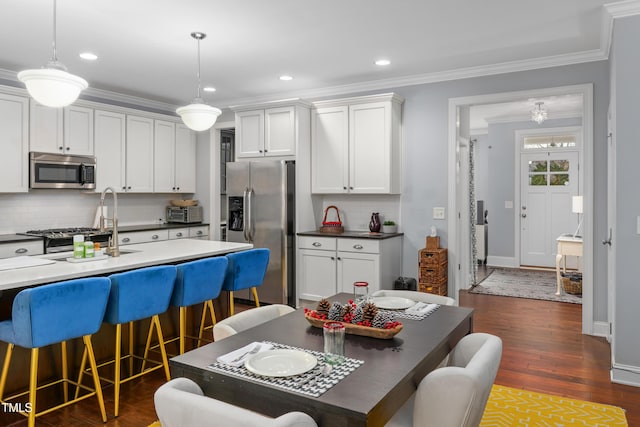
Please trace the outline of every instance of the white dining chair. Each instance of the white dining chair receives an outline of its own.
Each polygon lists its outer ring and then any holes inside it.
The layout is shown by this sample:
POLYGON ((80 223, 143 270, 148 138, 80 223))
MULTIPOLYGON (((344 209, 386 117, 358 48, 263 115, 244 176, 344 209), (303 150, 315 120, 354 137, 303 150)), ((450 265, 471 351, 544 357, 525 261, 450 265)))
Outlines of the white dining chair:
POLYGON ((185 378, 175 378, 159 387, 154 396, 155 409, 162 427, 216 427, 223 426, 246 427, 317 427, 316 422, 307 414, 300 412, 289 412, 276 418, 272 418, 219 400, 204 396, 202 389, 192 380, 185 378))
POLYGON ((442 296, 424 292, 401 290, 378 290, 371 295, 371 297, 400 297, 410 299, 417 302, 420 302, 452 306, 457 306, 457 303, 455 299, 450 297, 442 296))
POLYGON ((263 323, 296 310, 289 306, 281 304, 274 304, 272 305, 264 306, 252 308, 236 314, 220 321, 215 324, 213 328, 213 332, 214 342, 219 340, 256 326, 263 323))
POLYGON ((502 342, 500 338, 486 333, 474 333, 464 337, 450 353, 445 367, 434 370, 421 380, 416 392, 385 426, 390 427, 411 426, 422 427, 476 427, 480 424, 500 363, 502 352, 502 342))

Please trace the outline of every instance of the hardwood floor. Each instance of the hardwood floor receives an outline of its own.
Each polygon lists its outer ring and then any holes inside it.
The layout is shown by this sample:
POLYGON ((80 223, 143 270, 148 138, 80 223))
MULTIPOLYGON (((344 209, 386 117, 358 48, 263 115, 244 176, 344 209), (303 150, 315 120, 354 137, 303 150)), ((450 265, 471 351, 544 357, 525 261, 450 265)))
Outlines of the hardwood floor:
MULTIPOLYGON (((475 308, 474 331, 491 333, 501 337, 503 341, 503 356, 496 382, 500 385, 618 406, 626 409, 629 426, 640 426, 640 388, 613 384, 609 381, 610 351, 606 340, 581 334, 581 314, 580 305, 474 294, 460 292, 460 305, 475 308)), ((38 419, 37 426, 88 426, 145 427, 157 419, 153 402, 153 393, 165 381, 162 372, 157 371, 138 380, 127 383, 122 386, 120 417, 113 419, 113 387, 105 387, 104 391, 109 422, 102 424, 96 399, 91 398, 70 407, 46 415, 38 419)), ((5 413, 0 413, 0 425, 26 426, 26 421, 20 416, 9 416, 5 413)))

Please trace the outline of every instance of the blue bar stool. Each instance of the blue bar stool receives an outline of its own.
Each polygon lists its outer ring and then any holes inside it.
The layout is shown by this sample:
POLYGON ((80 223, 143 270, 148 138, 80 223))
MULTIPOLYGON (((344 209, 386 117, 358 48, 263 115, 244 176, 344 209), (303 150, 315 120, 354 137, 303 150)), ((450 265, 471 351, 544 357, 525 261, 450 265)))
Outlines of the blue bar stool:
POLYGON ((226 257, 218 256, 184 263, 177 265, 177 275, 170 305, 179 308, 179 337, 165 341, 165 345, 179 339, 180 355, 185 352, 185 338, 197 339, 198 346, 203 339, 203 333, 205 329, 212 329, 217 322, 212 300, 218 297, 221 291, 226 273, 228 262, 226 257), (194 305, 204 303, 199 329, 199 333, 197 338, 186 335, 186 323, 187 307, 194 305), (205 323, 207 312, 210 316, 212 325, 205 328, 205 323))
POLYGON ((4 403, 9 400, 28 394, 30 402, 22 407, 30 409, 27 414, 29 427, 34 426, 36 417, 92 396, 96 394, 100 408, 103 422, 107 421, 103 397, 98 376, 94 375, 94 389, 82 386, 92 392, 68 401, 68 383, 80 385, 68 379, 66 340, 82 337, 92 372, 98 373, 91 341, 91 335, 98 331, 103 320, 110 290, 110 280, 104 277, 71 280, 22 290, 15 297, 12 308, 12 319, 0 322, 0 340, 8 343, 6 354, 0 378, 0 401, 4 403), (3 399, 3 395, 13 349, 15 345, 25 348, 31 349, 31 358, 29 380, 29 390, 3 399), (39 348, 61 342, 62 352, 62 379, 38 387, 37 382, 39 348), (36 413, 36 390, 63 382, 64 403, 36 413))
MULTIPOLYGON (((111 284, 111 289, 104 319, 108 323, 116 326, 115 349, 115 359, 99 366, 104 366, 111 363, 115 363, 114 374, 114 380, 102 379, 114 384, 115 408, 114 413, 117 418, 119 411, 119 396, 121 384, 163 367, 165 371, 166 379, 170 381, 170 373, 159 318, 159 314, 167 311, 175 282, 177 271, 175 266, 169 265, 142 268, 109 276, 111 284), (133 322, 151 317, 147 342, 147 348, 155 326, 161 352, 162 362, 152 361, 158 365, 145 370, 146 354, 142 358, 133 354, 133 322), (121 356, 122 324, 129 323, 129 355, 121 356), (129 376, 121 379, 121 359, 129 359, 130 367, 129 376), (133 358, 144 359, 140 372, 133 374, 133 358)), ((80 384, 84 372, 85 358, 86 354, 83 354, 80 375, 78 380, 80 384)))
POLYGON ((270 253, 269 249, 263 248, 257 248, 226 255, 228 262, 227 272, 224 283, 223 289, 229 292, 230 298, 230 315, 234 315, 234 298, 233 293, 236 291, 250 288, 255 300, 256 307, 260 307, 257 291, 257 287, 262 285, 269 262, 270 253))

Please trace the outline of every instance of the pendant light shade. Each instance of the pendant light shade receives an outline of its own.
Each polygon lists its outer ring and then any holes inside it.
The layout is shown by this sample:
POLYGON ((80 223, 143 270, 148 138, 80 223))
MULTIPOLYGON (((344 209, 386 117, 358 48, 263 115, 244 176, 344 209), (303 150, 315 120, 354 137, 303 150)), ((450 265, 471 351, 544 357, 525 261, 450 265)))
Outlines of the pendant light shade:
POLYGON ((190 35, 198 41, 198 90, 197 97, 192 100, 191 104, 179 108, 175 111, 182 119, 185 125, 191 129, 197 131, 202 131, 210 129, 215 123, 217 119, 221 114, 221 110, 206 104, 201 97, 200 60, 200 41, 206 37, 205 33, 195 32, 190 35))
POLYGON ((56 0, 54 0, 53 25, 53 53, 52 58, 44 68, 20 71, 17 76, 20 81, 24 83, 30 95, 39 103, 51 107, 63 107, 72 104, 78 97, 81 91, 88 87, 88 83, 82 78, 74 75, 67 72, 65 66, 57 60, 56 43, 56 0))

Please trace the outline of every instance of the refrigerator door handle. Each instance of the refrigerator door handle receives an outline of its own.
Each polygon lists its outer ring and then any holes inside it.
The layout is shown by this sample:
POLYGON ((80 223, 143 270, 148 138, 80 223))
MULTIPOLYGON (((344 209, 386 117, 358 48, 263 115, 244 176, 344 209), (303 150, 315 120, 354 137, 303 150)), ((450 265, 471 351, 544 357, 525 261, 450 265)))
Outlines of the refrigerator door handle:
POLYGON ((249 242, 253 242, 255 235, 253 216, 253 202, 254 192, 253 188, 248 190, 248 202, 249 202, 247 210, 248 210, 248 230, 249 242))
POLYGON ((243 236, 245 241, 249 242, 250 240, 248 227, 249 221, 250 212, 249 199, 249 189, 245 188, 243 195, 244 214, 243 217, 243 236))

